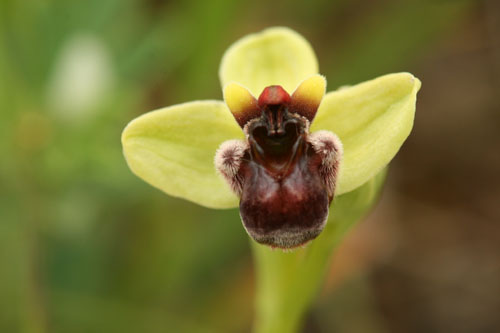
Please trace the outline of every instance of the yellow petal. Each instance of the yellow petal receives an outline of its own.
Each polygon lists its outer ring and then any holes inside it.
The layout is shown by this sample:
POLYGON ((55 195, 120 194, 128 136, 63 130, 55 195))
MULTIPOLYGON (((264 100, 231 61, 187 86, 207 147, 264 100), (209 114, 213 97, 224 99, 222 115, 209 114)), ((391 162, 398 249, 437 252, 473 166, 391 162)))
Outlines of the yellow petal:
POLYGON ((244 87, 234 82, 231 82, 224 87, 224 99, 231 112, 240 126, 242 127, 251 119, 258 117, 260 113, 256 98, 244 87))
POLYGON ((296 112, 305 117, 310 121, 312 121, 325 94, 326 88, 326 80, 324 76, 317 74, 303 81, 297 88, 292 95, 290 108, 292 112, 296 112))

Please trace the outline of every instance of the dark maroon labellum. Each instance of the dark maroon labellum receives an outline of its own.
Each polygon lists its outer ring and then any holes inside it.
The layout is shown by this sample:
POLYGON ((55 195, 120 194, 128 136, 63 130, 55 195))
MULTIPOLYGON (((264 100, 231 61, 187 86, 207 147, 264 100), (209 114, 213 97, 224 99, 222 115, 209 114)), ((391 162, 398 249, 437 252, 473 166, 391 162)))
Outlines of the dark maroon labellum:
POLYGON ((257 102, 261 112, 260 117, 251 120, 244 126, 249 140, 246 144, 231 142, 222 146, 217 154, 216 163, 219 170, 228 181, 235 192, 240 195, 240 213, 244 226, 251 237, 259 243, 281 248, 292 248, 304 244, 318 236, 324 228, 328 217, 329 205, 333 197, 336 176, 338 168, 340 143, 333 133, 322 131, 309 135, 308 131, 309 121, 297 112, 290 112, 291 97, 281 86, 270 86, 264 89, 257 102))

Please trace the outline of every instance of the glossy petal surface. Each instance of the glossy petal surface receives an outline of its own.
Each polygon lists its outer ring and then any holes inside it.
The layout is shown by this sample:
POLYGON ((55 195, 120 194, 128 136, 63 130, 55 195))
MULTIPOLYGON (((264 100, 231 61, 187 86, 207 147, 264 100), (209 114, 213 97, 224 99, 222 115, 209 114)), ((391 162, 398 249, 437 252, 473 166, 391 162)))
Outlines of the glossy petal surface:
POLYGON ((316 57, 310 45, 301 35, 290 29, 281 27, 267 29, 259 33, 249 35, 234 43, 226 52, 222 60, 219 72, 220 81, 223 86, 232 81, 242 84, 252 92, 254 96, 258 96, 266 86, 275 85, 280 85, 289 93, 293 92, 300 82, 311 75, 318 73, 318 66, 316 57))
POLYGON ((387 75, 350 87, 329 93, 324 97, 311 127, 311 131, 323 129, 336 133, 342 141, 344 149, 344 155, 340 170, 339 182, 336 193, 337 195, 354 190, 370 179, 392 160, 411 131, 414 119, 416 99, 416 95, 421 85, 420 81, 409 73, 398 73, 387 75))
POLYGON ((176 105, 147 113, 131 121, 125 129, 122 135, 122 144, 129 167, 138 176, 153 186, 172 196, 184 198, 204 206, 214 208, 226 208, 238 206, 238 200, 229 188, 217 174, 214 165, 214 158, 216 150, 222 142, 231 139, 243 139, 243 133, 224 103, 217 101, 196 101, 183 104, 176 105))

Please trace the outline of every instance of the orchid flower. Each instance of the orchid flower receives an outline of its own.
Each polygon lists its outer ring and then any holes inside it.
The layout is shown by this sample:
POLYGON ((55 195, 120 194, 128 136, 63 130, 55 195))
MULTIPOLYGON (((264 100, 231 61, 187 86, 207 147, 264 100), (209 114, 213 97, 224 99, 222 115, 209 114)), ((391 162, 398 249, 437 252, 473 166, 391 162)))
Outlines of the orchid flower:
POLYGON ((147 113, 131 121, 122 133, 122 142, 125 156, 131 170, 145 181, 172 196, 183 198, 209 208, 230 208, 239 206, 244 227, 256 242, 252 242, 256 268, 256 318, 254 328, 257 333, 298 331, 305 314, 319 288, 334 249, 347 230, 373 206, 385 178, 386 167, 398 151, 412 129, 420 81, 408 73, 389 74, 363 83, 326 93, 326 79, 319 74, 316 57, 309 43, 296 32, 287 28, 277 27, 247 36, 234 43, 223 56, 219 72, 224 100, 195 101, 168 107, 147 113), (286 249, 299 247, 294 251, 274 251, 257 243, 286 249), (307 247, 299 246, 308 242, 313 243, 307 247))
POLYGON ((297 33, 287 28, 277 27, 247 36, 233 44, 222 57, 219 74, 225 101, 210 100, 194 101, 168 107, 147 113, 131 121, 122 133, 122 141, 125 157, 132 171, 148 183, 172 196, 186 199, 206 207, 223 208, 239 207, 243 225, 254 240, 272 247, 293 248, 308 242, 319 235, 327 222, 330 204, 334 197, 353 191, 377 175, 393 158, 411 131, 420 81, 408 73, 389 74, 363 83, 326 93, 326 79, 319 74, 317 59, 309 43, 297 33))

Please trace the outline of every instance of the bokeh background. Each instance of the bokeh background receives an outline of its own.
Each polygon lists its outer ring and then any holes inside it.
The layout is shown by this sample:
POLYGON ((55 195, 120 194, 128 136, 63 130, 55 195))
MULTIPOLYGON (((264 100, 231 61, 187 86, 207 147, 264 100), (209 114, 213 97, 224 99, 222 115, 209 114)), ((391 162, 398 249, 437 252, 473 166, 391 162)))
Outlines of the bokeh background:
POLYGON ((0 0, 0 332, 250 332, 253 313, 254 275, 248 238, 240 223, 237 210, 211 210, 165 195, 136 178, 127 167, 121 152, 120 133, 129 120, 149 110, 190 100, 222 98, 216 70, 224 50, 239 37, 275 25, 289 26, 303 34, 314 46, 330 90, 392 72, 410 71, 422 80, 414 131, 393 162, 379 206, 350 232, 335 255, 322 292, 306 320, 304 332, 499 332, 500 322, 500 1, 402 0, 221 1, 97 0, 80 1, 0 0))

